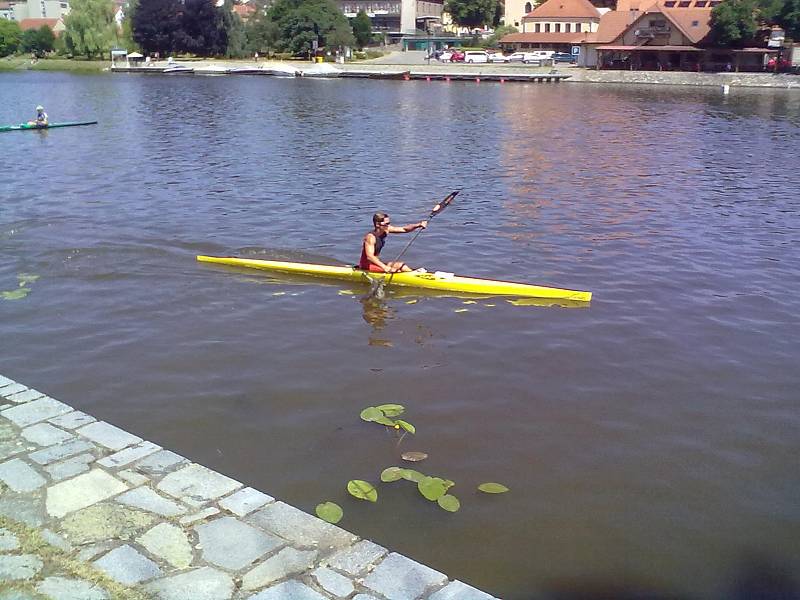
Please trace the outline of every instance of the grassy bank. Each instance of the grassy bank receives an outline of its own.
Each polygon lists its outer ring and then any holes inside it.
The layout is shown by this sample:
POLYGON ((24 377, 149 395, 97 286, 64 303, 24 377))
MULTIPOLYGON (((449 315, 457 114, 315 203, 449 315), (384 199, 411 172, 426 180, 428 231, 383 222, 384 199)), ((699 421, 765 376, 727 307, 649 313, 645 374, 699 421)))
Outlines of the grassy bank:
POLYGON ((83 72, 100 72, 109 67, 109 62, 104 60, 69 59, 63 58, 51 58, 39 59, 35 64, 31 64, 30 58, 26 57, 7 57, 0 60, 0 71, 34 70, 39 71, 60 71, 83 72))

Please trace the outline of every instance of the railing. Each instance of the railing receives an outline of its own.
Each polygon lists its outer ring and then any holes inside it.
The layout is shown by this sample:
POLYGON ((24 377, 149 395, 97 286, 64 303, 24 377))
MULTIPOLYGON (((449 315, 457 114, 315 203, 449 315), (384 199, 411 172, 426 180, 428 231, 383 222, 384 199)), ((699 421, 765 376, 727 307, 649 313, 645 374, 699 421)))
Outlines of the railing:
POLYGON ((634 31, 636 37, 641 37, 652 38, 658 35, 664 35, 669 34, 671 30, 669 26, 663 26, 659 27, 653 27, 641 28, 634 31))

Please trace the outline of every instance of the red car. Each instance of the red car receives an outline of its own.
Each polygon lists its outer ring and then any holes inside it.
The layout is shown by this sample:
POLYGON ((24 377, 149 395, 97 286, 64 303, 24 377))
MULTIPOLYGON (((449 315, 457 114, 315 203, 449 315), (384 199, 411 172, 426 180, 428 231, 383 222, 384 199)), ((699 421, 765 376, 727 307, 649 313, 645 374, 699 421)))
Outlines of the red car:
POLYGON ((459 50, 452 50, 452 55, 450 59, 450 62, 464 62, 465 58, 465 55, 463 51, 459 50))

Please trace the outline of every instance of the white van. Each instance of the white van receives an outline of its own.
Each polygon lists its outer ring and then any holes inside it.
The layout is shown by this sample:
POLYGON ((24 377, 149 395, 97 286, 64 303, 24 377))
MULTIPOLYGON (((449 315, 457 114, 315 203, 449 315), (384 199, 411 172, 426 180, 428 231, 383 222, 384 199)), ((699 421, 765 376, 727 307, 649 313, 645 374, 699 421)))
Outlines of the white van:
POLYGON ((464 56, 464 63, 488 63, 488 53, 484 51, 465 51, 464 56))
POLYGON ((541 60, 542 59, 551 59, 555 53, 555 51, 549 50, 535 50, 530 52, 535 55, 537 59, 541 60))

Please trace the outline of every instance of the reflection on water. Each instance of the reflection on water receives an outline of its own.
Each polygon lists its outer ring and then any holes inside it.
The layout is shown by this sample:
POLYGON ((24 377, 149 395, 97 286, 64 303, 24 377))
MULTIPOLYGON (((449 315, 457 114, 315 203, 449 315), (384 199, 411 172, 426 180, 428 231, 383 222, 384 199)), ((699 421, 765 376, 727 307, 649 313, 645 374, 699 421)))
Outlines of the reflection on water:
POLYGON ((85 77, 53 73, 0 73, 0 122, 17 122, 40 102, 55 120, 97 117, 97 127, 0 134, 0 152, 25 159, 4 170, 0 201, 0 290, 14 291, 20 272, 41 275, 24 298, 0 302, 0 372, 312 512, 321 500, 335 501, 345 508, 344 527, 504 598, 753 598, 761 592, 796 596, 800 557, 798 365, 800 330, 800 231, 796 149, 800 144, 800 94, 790 91, 687 89, 662 87, 285 80, 266 78, 85 77), (592 304, 579 311, 513 299, 445 296, 391 286, 383 300, 366 297, 367 287, 200 265, 194 255, 248 255, 333 264, 354 262, 374 211, 387 210, 397 222, 418 222, 448 190, 464 190, 408 252, 408 263, 444 271, 594 292, 592 304), (398 460, 379 432, 357 418, 361 409, 382 402, 399 402, 415 417, 415 448, 429 453, 430 470, 454 480, 463 508, 454 515, 381 488, 379 502, 365 506, 348 497, 343 484, 354 477, 377 482, 380 471, 398 460), (506 482, 512 491, 499 497, 472 496, 479 482, 506 482))

